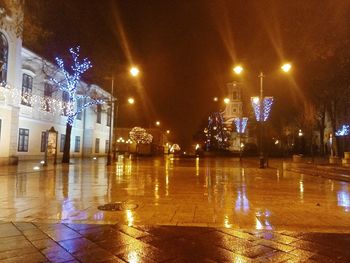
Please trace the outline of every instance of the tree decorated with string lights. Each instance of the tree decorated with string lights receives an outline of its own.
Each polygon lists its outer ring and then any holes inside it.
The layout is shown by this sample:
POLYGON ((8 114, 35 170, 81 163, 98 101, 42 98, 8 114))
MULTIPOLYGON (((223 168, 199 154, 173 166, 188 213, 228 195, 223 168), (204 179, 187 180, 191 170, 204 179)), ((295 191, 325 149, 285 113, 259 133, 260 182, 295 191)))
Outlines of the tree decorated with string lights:
POLYGON ((96 91, 92 90, 86 90, 82 92, 78 88, 80 81, 81 77, 86 71, 92 67, 91 62, 86 58, 80 60, 79 57, 80 47, 68 49, 72 58, 72 64, 69 71, 65 68, 64 60, 58 57, 55 59, 60 71, 63 75, 63 79, 60 81, 52 77, 51 81, 56 84, 57 88, 61 91, 67 96, 67 100, 64 105, 64 114, 67 118, 66 125, 66 133, 62 163, 69 163, 70 159, 70 151, 71 135, 72 127, 77 116, 85 109, 91 106, 105 103, 107 100, 99 96, 96 91))
POLYGON ((138 148, 139 144, 149 144, 152 142, 153 138, 153 136, 147 132, 144 128, 139 127, 135 127, 129 132, 129 136, 133 142, 134 141, 136 144, 136 151, 138 154, 138 148))
POLYGON ((224 122, 222 114, 219 112, 214 112, 209 116, 208 121, 208 126, 204 130, 205 135, 206 139, 206 146, 207 150, 226 150, 229 145, 229 134, 227 130, 224 126, 224 122))

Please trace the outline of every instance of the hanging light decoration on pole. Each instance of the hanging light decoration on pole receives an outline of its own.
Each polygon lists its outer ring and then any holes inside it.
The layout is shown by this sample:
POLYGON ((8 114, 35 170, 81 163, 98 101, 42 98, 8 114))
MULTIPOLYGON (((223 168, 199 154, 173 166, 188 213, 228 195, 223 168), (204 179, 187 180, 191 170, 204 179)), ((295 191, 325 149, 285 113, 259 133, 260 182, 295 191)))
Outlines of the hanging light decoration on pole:
POLYGON ((239 144, 240 160, 242 159, 242 150, 243 146, 242 141, 242 136, 245 132, 247 126, 248 118, 246 117, 242 117, 240 118, 235 118, 234 121, 236 127, 236 131, 239 135, 239 144))

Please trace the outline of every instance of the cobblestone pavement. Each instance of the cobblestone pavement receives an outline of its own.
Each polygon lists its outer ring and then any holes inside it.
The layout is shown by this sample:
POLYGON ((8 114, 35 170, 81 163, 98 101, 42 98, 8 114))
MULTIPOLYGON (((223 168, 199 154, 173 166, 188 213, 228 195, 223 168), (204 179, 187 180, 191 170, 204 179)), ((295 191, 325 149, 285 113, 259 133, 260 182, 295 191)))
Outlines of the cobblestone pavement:
MULTIPOLYGON (((241 165, 237 159, 227 158, 195 159, 153 158, 137 159, 119 158, 115 164, 106 168, 105 160, 80 160, 73 164, 43 167, 35 163, 23 163, 16 167, 0 167, 0 241, 0 262, 169 262, 350 262, 350 183, 343 182, 292 172, 285 172, 277 168, 257 169, 257 163, 245 159, 241 165), (102 211, 97 208, 101 205, 118 202, 123 205, 121 211, 102 211)), ((271 160, 271 167, 278 167, 279 163, 271 160)))
POLYGON ((350 262, 350 234, 307 233, 286 231, 274 231, 260 230, 248 231, 223 228, 166 226, 139 226, 83 224, 56 224, 9 222, 0 224, 0 262, 138 262, 350 262))

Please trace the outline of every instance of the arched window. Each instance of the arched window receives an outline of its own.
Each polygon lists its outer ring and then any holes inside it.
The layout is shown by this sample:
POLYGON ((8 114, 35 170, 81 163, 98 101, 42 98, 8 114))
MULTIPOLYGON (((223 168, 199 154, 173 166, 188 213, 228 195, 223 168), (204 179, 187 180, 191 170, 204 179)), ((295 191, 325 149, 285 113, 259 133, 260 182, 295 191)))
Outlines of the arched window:
POLYGON ((4 35, 0 31, 0 83, 5 83, 7 80, 7 73, 8 55, 8 44, 6 39, 4 35))

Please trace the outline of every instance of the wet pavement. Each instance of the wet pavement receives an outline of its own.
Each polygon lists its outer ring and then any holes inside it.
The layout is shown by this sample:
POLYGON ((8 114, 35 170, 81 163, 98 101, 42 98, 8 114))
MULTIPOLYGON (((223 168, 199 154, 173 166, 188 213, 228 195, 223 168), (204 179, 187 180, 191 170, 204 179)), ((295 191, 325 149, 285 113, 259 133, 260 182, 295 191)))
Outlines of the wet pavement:
POLYGON ((106 168, 104 160, 75 160, 76 164, 42 167, 33 163, 21 164, 17 167, 0 167, 0 228, 0 262, 39 262, 48 260, 52 262, 124 262, 226 262, 334 262, 350 262, 350 188, 349 183, 316 177, 293 172, 283 172, 278 161, 269 163, 274 168, 258 169, 256 159, 244 160, 242 166, 237 159, 221 158, 202 159, 150 158, 137 159, 119 158, 115 165, 106 168), (99 211, 98 205, 121 202, 121 211, 99 211), (34 166, 38 166, 40 170, 34 170, 34 166))
POLYGON ((143 262, 350 262, 350 236, 346 234, 312 233, 284 231, 252 230, 248 231, 223 228, 166 226, 139 226, 84 224, 64 224, 22 223, 0 223, 0 262, 143 262))

